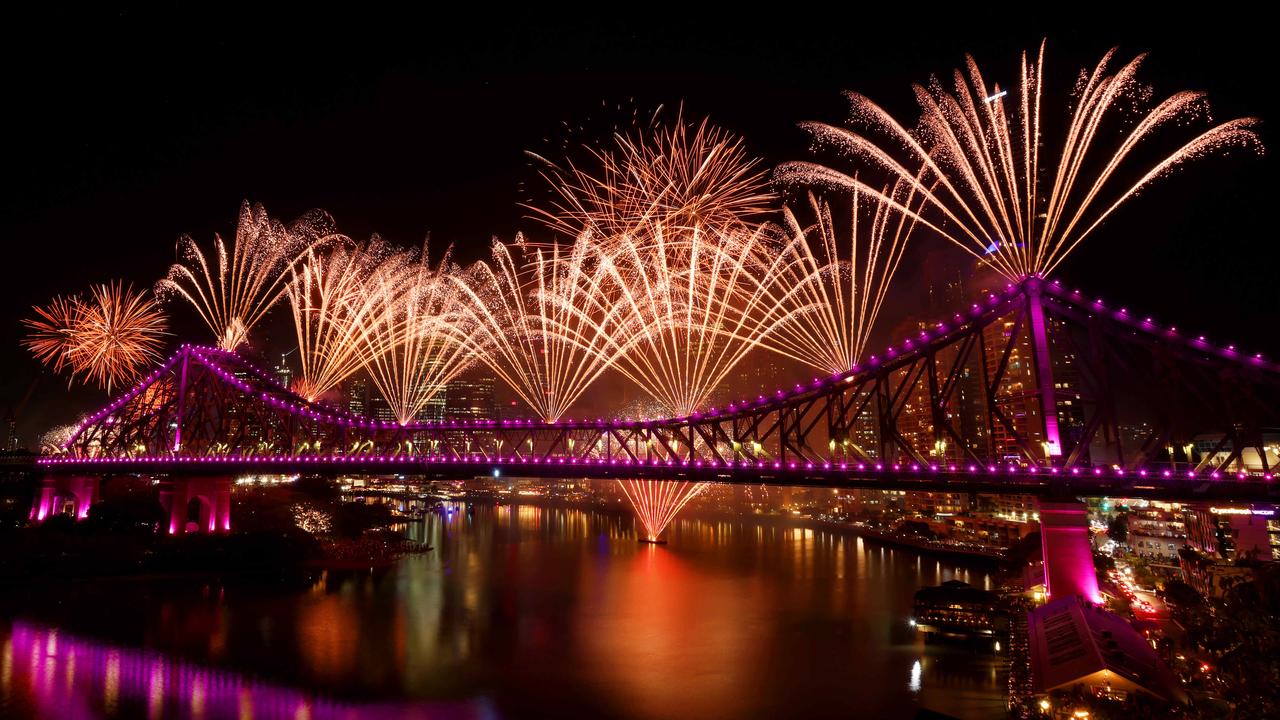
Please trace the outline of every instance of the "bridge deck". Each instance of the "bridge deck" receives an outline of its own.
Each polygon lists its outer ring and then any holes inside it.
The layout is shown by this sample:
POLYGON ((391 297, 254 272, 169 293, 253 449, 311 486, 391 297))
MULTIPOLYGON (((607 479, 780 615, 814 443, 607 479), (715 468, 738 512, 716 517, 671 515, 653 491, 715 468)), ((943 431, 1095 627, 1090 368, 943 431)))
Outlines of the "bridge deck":
POLYGON ((1256 476, 1150 470, 1132 471, 1102 468, 1048 469, 1023 466, 940 466, 742 462, 731 467, 711 462, 685 463, 662 461, 632 463, 569 459, 547 461, 540 458, 444 458, 337 456, 315 457, 103 458, 99 459, 45 458, 38 463, 47 473, 68 474, 226 475, 230 474, 397 475, 430 479, 455 479, 481 477, 524 477, 578 479, 635 479, 708 481, 729 483, 832 488, 1028 494, 1045 497, 1109 496, 1188 501, 1280 502, 1280 490, 1273 475, 1256 476))

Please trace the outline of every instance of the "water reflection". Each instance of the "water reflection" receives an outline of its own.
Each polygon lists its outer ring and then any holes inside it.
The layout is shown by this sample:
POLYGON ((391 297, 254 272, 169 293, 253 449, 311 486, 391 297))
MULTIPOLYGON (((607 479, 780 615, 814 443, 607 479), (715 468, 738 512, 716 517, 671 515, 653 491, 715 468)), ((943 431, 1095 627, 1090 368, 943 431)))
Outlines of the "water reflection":
POLYGON ((5 716, 54 717, 71 719, 109 717, 186 718, 287 718, 359 720, 392 716, 410 718, 491 718, 492 710, 482 701, 463 702, 413 703, 396 702, 355 704, 316 698, 310 693, 250 680, 236 673, 211 669, 165 657, 155 652, 116 647, 20 620, 8 627, 0 662, 0 710, 5 716))
POLYGON ((1003 717, 1003 672, 994 658, 920 642, 906 623, 915 589, 955 577, 989 587, 991 576, 831 531, 756 520, 679 518, 669 527, 667 547, 639 544, 634 519, 625 513, 547 507, 456 503, 404 525, 403 532, 434 550, 405 557, 389 570, 326 573, 310 588, 293 589, 149 582, 99 583, 53 603, 32 589, 7 636, 0 676, 0 710, 52 714, 63 694, 72 694, 83 716, 216 717, 360 717, 378 713, 504 717, 565 713, 608 717, 813 716, 910 717, 922 706, 966 718, 1003 717))

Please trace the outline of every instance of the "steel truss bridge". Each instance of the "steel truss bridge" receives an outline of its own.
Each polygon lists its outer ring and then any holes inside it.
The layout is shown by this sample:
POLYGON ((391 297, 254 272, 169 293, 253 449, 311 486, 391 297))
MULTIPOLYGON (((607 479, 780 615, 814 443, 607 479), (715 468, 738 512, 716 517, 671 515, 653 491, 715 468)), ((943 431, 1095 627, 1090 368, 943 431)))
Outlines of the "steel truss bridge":
POLYGON ((804 485, 1146 496, 1272 498, 1280 443, 1268 430, 1280 426, 1280 364, 1155 323, 1152 319, 1033 277, 993 294, 844 373, 819 378, 678 418, 543 420, 512 418, 447 420, 403 425, 364 418, 331 406, 307 402, 235 352, 185 344, 161 366, 82 424, 61 454, 40 459, 45 471, 56 474, 390 473, 431 477, 467 477, 496 473, 521 476, 680 478, 804 485))

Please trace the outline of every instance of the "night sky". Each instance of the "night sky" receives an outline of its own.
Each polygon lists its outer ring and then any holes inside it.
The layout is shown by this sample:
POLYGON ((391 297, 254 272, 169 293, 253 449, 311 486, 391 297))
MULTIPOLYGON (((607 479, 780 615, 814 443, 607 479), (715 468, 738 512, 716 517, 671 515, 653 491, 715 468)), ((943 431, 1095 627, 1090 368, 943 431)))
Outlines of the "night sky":
MULTIPOLYGON (((649 110, 680 105, 741 135, 766 165, 812 157, 796 122, 810 118, 840 123, 848 113, 840 91, 857 88, 905 119, 916 117, 909 84, 952 69, 971 51, 992 80, 1009 81, 1020 51, 1048 36, 1048 86, 1063 91, 1110 46, 1152 54, 1140 76, 1162 97, 1183 88, 1207 90, 1219 121, 1241 115, 1267 115, 1276 78, 1272 29, 1243 13, 1220 19, 1113 18, 1087 12, 1039 17, 983 11, 948 18, 905 4, 897 15, 835 12, 802 3, 762 15, 691 14, 664 4, 626 20, 488 11, 470 18, 324 15, 270 16, 239 11, 187 16, 127 12, 10 17, 3 38, 4 187, 0 225, 5 251, 0 318, 0 413, 17 412, 23 441, 104 401, 104 392, 68 391, 66 380, 44 372, 19 345, 20 319, 53 296, 119 277, 147 287, 165 273, 178 235, 232 237, 239 203, 247 197, 286 222, 312 207, 326 208, 346 234, 361 240, 373 232, 406 246, 431 235, 433 248, 453 243, 461 260, 481 258, 491 237, 544 231, 517 206, 539 182, 524 153, 565 138, 564 122, 606 125, 620 114, 601 105, 649 110)), ((1057 272, 1064 282, 1251 351, 1279 354, 1274 287, 1279 256, 1269 210, 1276 196, 1274 159, 1238 152, 1197 162, 1125 206, 1057 272)), ((925 239, 912 255, 933 272, 952 255, 925 239)), ((184 339, 205 339, 187 307, 173 306, 174 326, 184 339)), ((920 296, 906 273, 900 292, 920 296)), ((1273 134, 1264 123, 1260 133, 1269 147, 1273 134)))

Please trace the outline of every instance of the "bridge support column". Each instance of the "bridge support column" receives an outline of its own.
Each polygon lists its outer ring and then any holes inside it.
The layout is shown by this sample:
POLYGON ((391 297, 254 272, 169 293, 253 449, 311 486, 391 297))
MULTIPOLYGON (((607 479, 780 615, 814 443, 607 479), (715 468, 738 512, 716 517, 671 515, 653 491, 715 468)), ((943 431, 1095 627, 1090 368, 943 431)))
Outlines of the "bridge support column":
POLYGON ((1044 436, 1047 452, 1050 457, 1061 456, 1062 448, 1059 428, 1051 357, 1048 339, 1047 326, 1042 303, 1041 281, 1037 278, 1031 278, 1026 281, 1026 288, 1029 306, 1029 321, 1034 358, 1036 365, 1036 376, 1040 406, 1044 427, 1044 436))
POLYGON ((34 499, 29 519, 38 524, 53 516, 66 514, 78 521, 87 518, 90 506, 100 499, 100 478, 93 476, 78 476, 46 475, 34 499))
POLYGON ((1085 504, 1079 501, 1053 502, 1040 500, 1038 504, 1040 521, 1046 595, 1053 599, 1078 595, 1095 604, 1101 604, 1102 598, 1098 586, 1085 504))
POLYGON ((230 531, 230 498, 232 478, 228 476, 214 477, 175 478, 160 485, 160 503, 167 513, 168 521, 166 527, 168 534, 175 535, 193 532, 209 534, 230 531))

